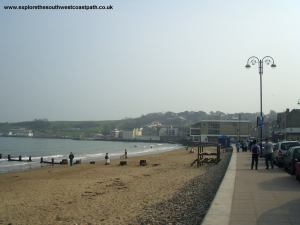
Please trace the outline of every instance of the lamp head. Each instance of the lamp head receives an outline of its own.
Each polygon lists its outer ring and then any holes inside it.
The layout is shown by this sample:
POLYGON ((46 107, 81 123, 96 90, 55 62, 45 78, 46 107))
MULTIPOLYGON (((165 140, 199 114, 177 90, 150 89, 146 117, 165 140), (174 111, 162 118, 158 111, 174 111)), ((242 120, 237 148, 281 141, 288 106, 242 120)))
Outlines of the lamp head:
POLYGON ((245 67, 247 68, 247 69, 251 67, 250 64, 247 63, 245 67))
POLYGON ((274 63, 270 65, 272 66, 270 67, 275 68, 276 66, 276 64, 274 63))

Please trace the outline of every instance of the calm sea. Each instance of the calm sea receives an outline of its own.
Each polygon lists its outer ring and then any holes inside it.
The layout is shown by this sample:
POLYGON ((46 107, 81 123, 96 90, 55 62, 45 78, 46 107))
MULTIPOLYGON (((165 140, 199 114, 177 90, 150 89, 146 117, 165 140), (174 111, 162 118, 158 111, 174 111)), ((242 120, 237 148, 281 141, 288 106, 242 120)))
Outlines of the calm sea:
POLYGON ((62 159, 68 159, 69 152, 73 152, 75 158, 73 160, 80 159, 84 162, 92 160, 103 160, 106 152, 113 158, 121 156, 127 148, 128 157, 140 154, 148 154, 173 150, 181 147, 180 145, 164 143, 125 142, 95 141, 79 141, 67 139, 50 139, 28 138, 4 137, 0 137, 0 154, 2 154, 2 159, 0 159, 0 173, 4 173, 12 171, 16 171, 39 167, 41 166, 40 161, 40 157, 44 157, 44 160, 51 161, 51 157, 55 159, 55 162, 59 162, 62 159), (20 154, 25 161, 31 155, 33 162, 7 161, 7 155, 10 154, 12 158, 16 158, 16 160, 20 154))

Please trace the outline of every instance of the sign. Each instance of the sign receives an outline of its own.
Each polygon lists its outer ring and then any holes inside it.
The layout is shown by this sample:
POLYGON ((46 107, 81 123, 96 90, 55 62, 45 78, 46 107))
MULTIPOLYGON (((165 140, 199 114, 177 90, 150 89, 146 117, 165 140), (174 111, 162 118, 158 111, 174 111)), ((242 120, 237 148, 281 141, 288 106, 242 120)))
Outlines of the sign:
POLYGON ((263 127, 264 125, 264 118, 259 116, 258 118, 257 116, 257 127, 263 127))

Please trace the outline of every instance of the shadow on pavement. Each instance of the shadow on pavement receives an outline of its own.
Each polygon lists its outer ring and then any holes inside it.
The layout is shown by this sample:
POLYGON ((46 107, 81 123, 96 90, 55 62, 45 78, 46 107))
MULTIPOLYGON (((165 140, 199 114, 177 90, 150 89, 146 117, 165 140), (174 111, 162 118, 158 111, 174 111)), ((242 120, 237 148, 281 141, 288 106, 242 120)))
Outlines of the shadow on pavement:
POLYGON ((299 214, 300 210, 300 198, 293 200, 286 203, 280 206, 267 211, 262 214, 258 218, 258 224, 271 224, 275 225, 280 224, 284 225, 285 224, 300 224, 300 218, 299 214))
POLYGON ((293 176, 285 175, 287 176, 277 177, 273 178, 273 179, 261 182, 258 184, 263 190, 268 191, 290 191, 295 192, 293 191, 299 192, 300 190, 300 185, 299 181, 296 180, 294 176, 293 176))

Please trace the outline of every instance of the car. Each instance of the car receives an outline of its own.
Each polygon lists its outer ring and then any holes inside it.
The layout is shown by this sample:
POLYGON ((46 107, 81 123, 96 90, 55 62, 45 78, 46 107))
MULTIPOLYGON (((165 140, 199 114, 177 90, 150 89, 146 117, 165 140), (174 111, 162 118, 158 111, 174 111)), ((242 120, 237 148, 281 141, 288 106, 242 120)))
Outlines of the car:
POLYGON ((289 148, 296 146, 300 146, 300 142, 298 141, 281 141, 283 142, 278 142, 274 147, 274 155, 273 153, 274 164, 280 167, 284 166, 283 165, 283 157, 285 153, 289 150, 289 148))
POLYGON ((286 171, 292 175, 296 174, 295 173, 295 165, 299 160, 300 162, 300 146, 297 146, 289 148, 289 150, 284 154, 283 159, 283 166, 286 171))
POLYGON ((296 179, 300 181, 300 162, 296 162, 295 165, 295 171, 296 179))

